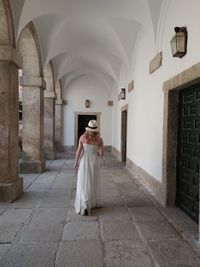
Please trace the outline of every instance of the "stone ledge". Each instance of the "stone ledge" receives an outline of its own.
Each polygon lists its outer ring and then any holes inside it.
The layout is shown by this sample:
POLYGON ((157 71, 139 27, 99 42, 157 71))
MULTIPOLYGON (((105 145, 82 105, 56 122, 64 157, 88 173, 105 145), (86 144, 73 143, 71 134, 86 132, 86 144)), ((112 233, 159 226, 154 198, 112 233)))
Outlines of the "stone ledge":
POLYGON ((15 64, 18 68, 22 68, 22 64, 23 62, 22 58, 20 54, 16 49, 11 46, 7 45, 0 45, 0 62, 4 61, 7 62, 11 62, 15 64))
POLYGON ((34 87, 39 87, 45 89, 46 89, 46 83, 44 79, 42 78, 44 77, 31 77, 23 76, 21 77, 20 78, 20 85, 24 87, 29 87, 27 86, 34 87))
POLYGON ((63 104, 63 100, 61 99, 56 99, 55 104, 58 105, 62 105, 63 104))
POLYGON ((16 199, 23 191, 23 178, 19 177, 14 182, 5 184, 0 184, 0 201, 8 202, 12 202, 16 200, 16 199))
POLYGON ((44 92, 44 98, 48 98, 55 99, 56 97, 56 96, 55 92, 45 91, 44 92))
POLYGON ((44 162, 40 161, 23 161, 19 163, 19 172, 23 174, 28 173, 43 173, 45 170, 45 160, 44 162))

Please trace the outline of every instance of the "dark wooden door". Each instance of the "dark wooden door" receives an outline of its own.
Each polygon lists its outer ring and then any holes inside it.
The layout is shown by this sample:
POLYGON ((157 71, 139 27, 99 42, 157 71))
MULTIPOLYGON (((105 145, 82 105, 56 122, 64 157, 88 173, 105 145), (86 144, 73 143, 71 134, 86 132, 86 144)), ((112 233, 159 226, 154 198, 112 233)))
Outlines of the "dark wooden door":
POLYGON ((87 127, 89 121, 93 119, 96 120, 96 115, 78 115, 78 140, 77 138, 78 142, 80 137, 85 131, 85 127, 87 127))
POLYGON ((198 222, 199 212, 199 171, 200 149, 200 86, 199 84, 181 91, 180 96, 179 124, 178 140, 177 167, 177 205, 189 215, 194 221, 198 222))
POLYGON ((125 162, 126 162, 127 146, 127 110, 124 110, 123 112, 122 110, 121 126, 121 145, 122 161, 125 162))

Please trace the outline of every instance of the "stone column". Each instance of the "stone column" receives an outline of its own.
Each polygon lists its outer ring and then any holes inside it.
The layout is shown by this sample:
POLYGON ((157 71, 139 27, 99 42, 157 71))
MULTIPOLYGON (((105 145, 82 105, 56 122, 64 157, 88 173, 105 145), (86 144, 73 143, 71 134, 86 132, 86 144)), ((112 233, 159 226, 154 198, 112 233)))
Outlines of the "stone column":
POLYGON ((13 47, 5 45, 0 45, 0 200, 5 201, 12 202, 22 193, 23 189, 23 182, 22 178, 18 177, 18 144, 19 140, 18 133, 19 122, 18 117, 18 70, 22 64, 22 59, 13 47))
POLYGON ((45 169, 45 161, 43 148, 44 140, 44 91, 46 84, 43 78, 39 77, 29 77, 23 76, 21 83, 23 87, 23 116, 22 145, 22 162, 20 162, 20 173, 42 173, 45 169))
POLYGON ((55 144, 56 148, 58 151, 62 150, 62 108, 63 100, 61 99, 56 99, 55 114, 55 144))
POLYGON ((44 147, 45 155, 46 159, 52 160, 55 159, 55 94, 56 93, 52 92, 45 91, 44 106, 44 147))

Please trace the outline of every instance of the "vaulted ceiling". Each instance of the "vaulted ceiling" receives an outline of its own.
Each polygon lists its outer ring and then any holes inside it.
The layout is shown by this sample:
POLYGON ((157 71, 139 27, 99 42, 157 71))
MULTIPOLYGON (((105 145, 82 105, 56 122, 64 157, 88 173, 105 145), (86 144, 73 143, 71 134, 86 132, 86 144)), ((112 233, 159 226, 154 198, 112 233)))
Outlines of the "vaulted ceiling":
POLYGON ((42 52, 43 65, 46 65, 49 61, 53 62, 56 81, 61 78, 66 88, 73 80, 85 75, 91 75, 100 80, 109 88, 114 84, 118 84, 121 67, 131 68, 134 53, 139 33, 145 29, 150 31, 155 41, 160 13, 164 0, 16 0, 11 0, 14 18, 15 31, 16 39, 19 38, 21 32, 26 25, 32 20, 37 31, 42 52))

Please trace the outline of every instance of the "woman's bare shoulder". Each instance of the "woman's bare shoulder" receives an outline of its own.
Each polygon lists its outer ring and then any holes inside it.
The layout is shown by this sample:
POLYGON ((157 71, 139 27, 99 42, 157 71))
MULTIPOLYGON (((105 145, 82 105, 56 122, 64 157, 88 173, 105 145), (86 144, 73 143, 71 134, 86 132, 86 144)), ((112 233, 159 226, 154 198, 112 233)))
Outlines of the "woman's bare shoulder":
POLYGON ((84 134, 80 136, 79 141, 83 142, 85 139, 85 138, 84 134))

